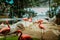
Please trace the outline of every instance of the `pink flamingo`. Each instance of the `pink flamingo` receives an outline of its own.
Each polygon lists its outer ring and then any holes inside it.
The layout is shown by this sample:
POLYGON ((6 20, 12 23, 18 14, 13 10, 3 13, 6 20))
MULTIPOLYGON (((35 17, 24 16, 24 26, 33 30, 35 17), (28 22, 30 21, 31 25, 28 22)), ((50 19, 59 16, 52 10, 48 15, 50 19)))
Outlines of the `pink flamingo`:
POLYGON ((38 20, 33 23, 42 24, 43 20, 38 20))
POLYGON ((4 37, 5 35, 4 40, 6 40, 6 36, 10 31, 10 27, 8 23, 9 22, 6 22, 8 26, 9 27, 5 27, 0 30, 0 33, 4 35, 4 37))
POLYGON ((19 36, 18 40, 32 40, 32 37, 31 36, 27 34, 24 34, 19 30, 17 31, 19 35, 17 36, 19 36))
POLYGON ((41 24, 39 24, 39 28, 45 30, 44 26, 41 24))
POLYGON ((28 21, 28 18, 23 18, 24 21, 28 21))
POLYGON ((41 40, 45 40, 43 38, 43 32, 45 29, 43 25, 42 24, 43 20, 40 20, 38 21, 39 25, 38 26, 41 30, 41 40))
POLYGON ((23 18, 24 22, 25 20, 25 24, 26 26, 26 21, 28 21, 28 18, 23 18))
POLYGON ((29 22, 32 22, 32 17, 30 17, 29 20, 29 22))
POLYGON ((32 17, 28 18, 30 19, 27 18, 23 18, 24 21, 27 21, 32 22, 32 17))

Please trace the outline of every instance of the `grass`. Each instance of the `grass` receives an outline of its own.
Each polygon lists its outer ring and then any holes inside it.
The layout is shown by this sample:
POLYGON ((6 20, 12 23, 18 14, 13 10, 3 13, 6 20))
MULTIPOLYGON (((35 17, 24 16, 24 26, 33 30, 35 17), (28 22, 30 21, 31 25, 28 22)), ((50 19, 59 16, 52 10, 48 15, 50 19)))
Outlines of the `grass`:
MULTIPOLYGON (((18 40, 18 39, 17 35, 16 37, 7 37, 6 40, 18 40)), ((34 38, 32 39, 34 40, 38 40, 40 39, 34 38)), ((5 38, 0 38, 0 40, 3 40, 5 38)))
MULTIPOLYGON (((6 40, 17 40, 18 39, 17 35, 16 37, 7 37, 6 40)), ((5 38, 0 38, 0 40, 3 40, 5 38)))

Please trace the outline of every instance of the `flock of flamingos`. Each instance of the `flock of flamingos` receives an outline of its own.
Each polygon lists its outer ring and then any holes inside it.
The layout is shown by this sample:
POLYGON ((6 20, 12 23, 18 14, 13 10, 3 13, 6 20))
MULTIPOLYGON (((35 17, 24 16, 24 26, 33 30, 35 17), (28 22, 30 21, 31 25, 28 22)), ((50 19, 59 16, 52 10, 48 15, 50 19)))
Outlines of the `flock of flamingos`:
MULTIPOLYGON (((0 31, 0 35, 1 34, 5 37, 7 36, 5 35, 16 33, 14 34, 18 34, 18 38, 19 36, 18 40, 33 40, 31 36, 27 34, 23 34, 21 29, 25 29, 23 24, 19 23, 21 22, 14 23, 16 24, 9 25, 8 19, 5 23, 6 23, 6 26, 3 22, 0 26, 1 27, 0 31), (14 27, 14 31, 13 29, 14 27)), ((39 20, 35 22, 32 23, 37 23, 39 28, 43 30, 45 30, 45 29, 42 24, 43 20, 39 20)), ((29 18, 23 18, 24 22, 28 21, 30 24, 32 22, 32 18, 27 19, 29 18)), ((6 40, 5 38, 4 40, 6 40)))

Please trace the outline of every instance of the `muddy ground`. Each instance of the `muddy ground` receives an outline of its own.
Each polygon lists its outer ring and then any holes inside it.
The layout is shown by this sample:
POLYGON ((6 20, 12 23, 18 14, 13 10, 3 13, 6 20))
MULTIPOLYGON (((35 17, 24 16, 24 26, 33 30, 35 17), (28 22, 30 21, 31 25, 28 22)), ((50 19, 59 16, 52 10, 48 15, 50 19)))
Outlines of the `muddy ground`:
POLYGON ((37 23, 33 24, 28 27, 25 27, 25 30, 22 31, 24 35, 25 34, 29 34, 31 37, 41 39, 41 37, 45 40, 58 40, 59 39, 60 31, 60 25, 56 25, 51 23, 43 23, 43 25, 45 28, 45 30, 39 28, 37 23))
POLYGON ((40 39, 42 35, 43 37, 43 39, 46 40, 58 40, 59 37, 58 37, 60 34, 59 29, 60 31, 60 27, 57 25, 50 23, 44 23, 43 25, 45 28, 45 30, 41 30, 35 23, 35 26, 30 27, 26 27, 24 31, 23 32, 24 34, 28 34, 32 36, 34 38, 39 38, 40 39), (41 33, 42 33, 42 34, 41 35, 41 33))

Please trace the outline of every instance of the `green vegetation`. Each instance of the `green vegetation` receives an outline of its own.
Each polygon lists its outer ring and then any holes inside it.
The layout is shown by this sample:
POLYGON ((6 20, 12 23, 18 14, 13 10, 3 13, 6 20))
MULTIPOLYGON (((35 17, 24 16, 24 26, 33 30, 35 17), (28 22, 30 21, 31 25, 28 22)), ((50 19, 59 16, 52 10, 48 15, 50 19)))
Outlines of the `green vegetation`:
MULTIPOLYGON (((16 36, 12 37, 7 37, 6 40, 18 40, 18 37, 16 36)), ((34 40, 38 40, 40 39, 34 38, 32 39, 34 40)), ((0 38, 0 40, 3 40, 3 38, 0 38)))

